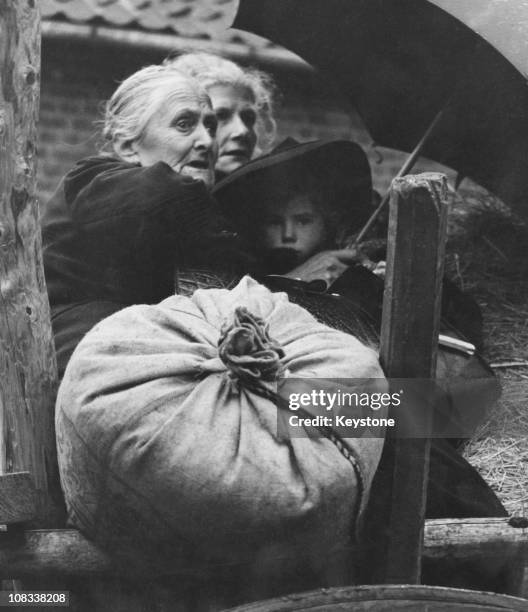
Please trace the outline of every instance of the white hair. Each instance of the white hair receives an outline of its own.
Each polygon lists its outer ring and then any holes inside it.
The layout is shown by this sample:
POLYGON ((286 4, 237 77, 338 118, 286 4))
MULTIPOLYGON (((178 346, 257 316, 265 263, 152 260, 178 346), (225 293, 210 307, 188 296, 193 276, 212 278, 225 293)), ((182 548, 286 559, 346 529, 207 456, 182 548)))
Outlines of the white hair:
POLYGON ((159 110, 163 103, 167 101, 172 93, 183 85, 187 85, 199 99, 209 103, 209 99, 204 89, 197 80, 193 79, 188 75, 176 70, 157 65, 152 65, 139 70, 123 81, 105 105, 104 123, 102 133, 107 145, 111 146, 119 139, 133 141, 139 141, 143 137, 145 129, 151 119, 159 110))
POLYGON ((167 58, 162 64, 166 67, 177 70, 198 80, 206 90, 216 85, 224 85, 241 86, 249 90, 253 96, 257 112, 256 130, 257 134, 257 146, 260 152, 267 152, 271 147, 275 138, 277 129, 275 120, 273 116, 276 96, 276 88, 270 75, 262 71, 251 68, 244 68, 229 60, 214 54, 202 52, 190 52, 174 57, 167 58))

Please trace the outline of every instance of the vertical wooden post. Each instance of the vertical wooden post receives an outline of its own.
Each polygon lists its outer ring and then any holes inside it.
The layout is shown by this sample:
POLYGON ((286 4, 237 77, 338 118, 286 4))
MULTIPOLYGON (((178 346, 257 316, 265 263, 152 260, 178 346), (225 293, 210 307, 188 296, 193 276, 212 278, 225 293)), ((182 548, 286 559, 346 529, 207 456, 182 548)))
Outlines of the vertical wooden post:
MULTIPOLYGON (((382 323, 380 359, 388 378, 434 378, 439 326, 447 213, 447 183, 444 175, 433 173, 397 178, 392 185, 388 248, 382 323)), ((424 439, 389 439, 373 486, 370 510, 376 519, 368 527, 368 563, 371 574, 367 580, 377 582, 412 584, 420 582, 427 479, 428 475, 430 440, 424 439)))
POLYGON ((37 489, 38 526, 55 526, 61 514, 60 492, 57 469, 54 429, 54 404, 57 381, 56 365, 51 332, 49 308, 43 273, 38 207, 36 199, 36 127, 39 99, 40 55, 40 32, 39 13, 36 0, 0 0, 0 422, 1 434, 0 467, 3 472, 30 471, 37 489))

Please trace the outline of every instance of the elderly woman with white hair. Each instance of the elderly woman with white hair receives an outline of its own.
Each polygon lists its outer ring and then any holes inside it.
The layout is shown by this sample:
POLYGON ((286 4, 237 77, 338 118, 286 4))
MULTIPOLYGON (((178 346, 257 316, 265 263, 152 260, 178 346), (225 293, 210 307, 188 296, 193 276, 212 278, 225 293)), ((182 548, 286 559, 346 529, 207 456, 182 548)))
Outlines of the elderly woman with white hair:
POLYGON ((138 303, 155 303, 174 293, 174 271, 179 268, 222 259, 211 255, 211 248, 224 248, 226 241, 222 223, 208 192, 214 181, 214 167, 217 149, 215 138, 217 121, 206 92, 196 80, 177 71, 158 66, 151 66, 136 72, 120 85, 107 104, 103 132, 110 152, 79 161, 61 182, 55 194, 45 208, 42 222, 45 270, 60 374, 62 374, 72 352, 85 333, 100 320, 126 306, 138 303))
POLYGON ((210 98, 218 123, 217 134, 218 156, 215 168, 218 178, 225 176, 259 155, 269 151, 276 135, 276 125, 273 115, 275 100, 275 89, 271 76, 259 70, 242 67, 231 61, 217 55, 201 52, 184 54, 165 60, 164 65, 176 69, 197 79, 206 90, 210 98))

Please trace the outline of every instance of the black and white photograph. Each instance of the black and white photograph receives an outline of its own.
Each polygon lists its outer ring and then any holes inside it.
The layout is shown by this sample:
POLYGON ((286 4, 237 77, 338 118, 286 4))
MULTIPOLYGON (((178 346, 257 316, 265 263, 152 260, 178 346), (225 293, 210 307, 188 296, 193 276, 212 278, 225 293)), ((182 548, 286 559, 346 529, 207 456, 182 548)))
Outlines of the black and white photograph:
POLYGON ((0 607, 81 612, 426 612, 490 611, 528 612, 528 0, 2 0, 0 14, 0 607))

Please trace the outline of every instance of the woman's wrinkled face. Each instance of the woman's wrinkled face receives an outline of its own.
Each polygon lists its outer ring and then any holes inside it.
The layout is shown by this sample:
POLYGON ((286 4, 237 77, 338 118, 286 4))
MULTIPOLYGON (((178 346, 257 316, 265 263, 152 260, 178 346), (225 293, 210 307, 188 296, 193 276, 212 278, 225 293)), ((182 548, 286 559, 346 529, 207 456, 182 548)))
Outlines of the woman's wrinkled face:
POLYGON ((210 188, 214 183, 214 168, 217 150, 215 138, 217 121, 207 96, 187 83, 183 82, 178 86, 173 86, 145 127, 142 137, 134 145, 141 166, 150 166, 160 161, 165 162, 176 172, 201 180, 210 188))
POLYGON ((289 250, 294 256, 294 263, 300 264, 317 252, 325 247, 328 238, 328 234, 325 221, 317 206, 313 202, 309 195, 296 195, 285 204, 278 203, 269 205, 265 214, 262 238, 262 245, 268 253, 276 249, 289 250))
POLYGON ((228 174, 245 164, 251 159, 256 145, 257 138, 255 127, 257 116, 256 104, 251 90, 242 85, 218 84, 207 88, 218 123, 217 131, 218 155, 216 166, 217 171, 228 174))

